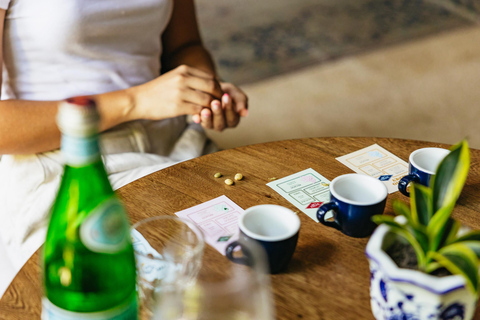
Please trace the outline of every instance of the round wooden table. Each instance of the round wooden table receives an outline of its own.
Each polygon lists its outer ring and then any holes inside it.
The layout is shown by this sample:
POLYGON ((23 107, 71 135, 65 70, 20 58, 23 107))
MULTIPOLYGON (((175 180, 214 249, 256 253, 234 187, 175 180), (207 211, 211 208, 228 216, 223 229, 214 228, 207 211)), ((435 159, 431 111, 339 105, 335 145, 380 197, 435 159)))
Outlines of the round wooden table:
MULTIPOLYGON (((204 156, 169 167, 133 182, 119 189, 118 193, 124 201, 133 223, 146 217, 158 215, 169 215, 220 196, 225 195, 244 209, 259 204, 278 204, 299 212, 302 224, 297 248, 286 272, 271 276, 271 280, 277 319, 373 319, 370 307, 368 263, 364 253, 368 239, 351 238, 315 222, 266 185, 272 177, 281 178, 311 167, 330 180, 339 175, 353 172, 334 158, 359 150, 376 143, 406 161, 411 152, 421 147, 451 147, 441 144, 409 140, 378 138, 312 138, 308 139, 289 140, 260 144, 231 149, 204 156), (222 179, 213 178, 216 172, 221 172, 225 176, 234 176, 238 171, 246 177, 232 186, 227 186, 222 179)), ((0 302, 0 319, 39 319, 41 310, 41 284, 40 271, 37 252, 17 275, 0 302)), ((455 209, 454 217, 466 225, 480 230, 480 175, 479 171, 480 151, 471 149, 471 167, 466 185, 455 209)), ((404 195, 396 192, 389 194, 385 213, 393 215, 392 204, 393 199, 409 200, 404 195)), ((222 264, 226 259, 208 245, 205 254, 215 255, 222 264)), ((480 319, 478 308, 475 319, 480 319)))

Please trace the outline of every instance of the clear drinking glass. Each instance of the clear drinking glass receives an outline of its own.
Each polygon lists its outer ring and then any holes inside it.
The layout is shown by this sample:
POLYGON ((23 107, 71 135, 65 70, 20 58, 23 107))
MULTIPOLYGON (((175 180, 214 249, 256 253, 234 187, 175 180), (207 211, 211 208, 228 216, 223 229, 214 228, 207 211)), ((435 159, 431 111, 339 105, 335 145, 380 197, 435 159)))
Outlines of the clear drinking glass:
POLYGON ((137 267, 137 287, 139 299, 139 319, 152 319, 156 296, 177 295, 182 289, 192 285, 195 281, 201 266, 203 253, 205 247, 203 234, 192 222, 173 216, 158 216, 142 220, 133 225, 131 231, 137 267))
POLYGON ((246 257, 246 265, 233 263, 210 246, 206 246, 201 269, 195 282, 170 294, 160 293, 157 297, 155 311, 153 319, 170 320, 267 320, 274 319, 274 315, 269 275, 263 248, 253 243, 242 245, 243 254, 240 250, 235 254, 246 257))

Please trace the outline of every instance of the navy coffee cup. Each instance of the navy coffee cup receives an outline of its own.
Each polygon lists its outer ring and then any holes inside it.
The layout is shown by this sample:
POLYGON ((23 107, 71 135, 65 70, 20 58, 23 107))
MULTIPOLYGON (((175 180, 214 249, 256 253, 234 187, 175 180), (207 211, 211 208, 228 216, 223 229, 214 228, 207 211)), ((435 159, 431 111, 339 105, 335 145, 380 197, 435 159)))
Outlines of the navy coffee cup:
POLYGON ((437 168, 440 163, 446 156, 449 152, 449 150, 440 148, 422 148, 411 153, 409 159, 409 174, 400 180, 398 186, 400 192, 406 196, 410 196, 410 194, 407 190, 408 185, 412 182, 421 184, 425 186, 429 186, 431 177, 435 174, 437 168))
POLYGON ((239 230, 240 228, 239 240, 233 242, 227 246, 226 251, 227 258, 236 263, 249 264, 248 244, 253 242, 263 247, 268 263, 270 273, 274 274, 282 271, 286 268, 292 257, 295 250, 299 234, 300 224, 300 219, 292 210, 278 205, 259 205, 246 209, 239 219, 239 230), (236 247, 240 247, 243 253, 243 257, 235 257, 233 253, 236 247))
POLYGON ((382 215, 384 210, 388 193, 386 186, 381 181, 370 176, 358 174, 346 174, 337 177, 331 182, 330 187, 331 198, 330 202, 324 204, 317 210, 317 220, 326 226, 334 228, 349 236, 361 238, 371 235, 376 226, 371 217, 375 215, 382 215), (326 213, 333 210, 333 221, 326 220, 326 213))

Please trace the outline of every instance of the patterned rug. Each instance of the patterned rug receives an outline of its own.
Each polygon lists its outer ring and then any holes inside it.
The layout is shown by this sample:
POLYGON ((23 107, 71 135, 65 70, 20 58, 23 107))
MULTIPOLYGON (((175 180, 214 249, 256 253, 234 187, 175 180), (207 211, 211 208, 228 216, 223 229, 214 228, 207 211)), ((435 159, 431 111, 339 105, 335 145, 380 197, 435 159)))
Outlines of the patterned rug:
POLYGON ((210 49, 218 67, 219 74, 226 80, 239 84, 249 83, 343 57, 443 32, 475 23, 476 13, 480 11, 480 0, 288 0, 196 0, 199 23, 205 44, 210 49))

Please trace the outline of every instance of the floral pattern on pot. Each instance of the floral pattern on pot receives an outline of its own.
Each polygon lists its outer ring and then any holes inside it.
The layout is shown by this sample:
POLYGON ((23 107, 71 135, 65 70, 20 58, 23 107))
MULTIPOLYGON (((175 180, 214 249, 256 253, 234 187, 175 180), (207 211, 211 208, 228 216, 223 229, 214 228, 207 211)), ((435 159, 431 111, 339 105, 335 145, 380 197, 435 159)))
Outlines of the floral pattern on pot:
POLYGON ((398 286, 384 278, 382 273, 379 269, 375 262, 371 262, 371 294, 371 307, 376 319, 401 320, 419 320, 430 319, 453 320, 465 320, 465 304, 458 302, 452 302, 446 305, 439 303, 425 303, 424 299, 419 300, 415 295, 403 292, 398 286))
POLYGON ((459 276, 452 276, 438 277, 426 274, 416 270, 398 268, 388 255, 383 251, 394 242, 394 235, 389 233, 389 226, 383 225, 377 228, 367 244, 366 254, 370 265, 370 286, 371 306, 374 317, 378 320, 426 320, 463 320, 472 318, 477 304, 477 298, 466 288, 464 279, 459 276))

